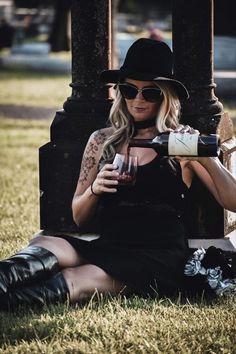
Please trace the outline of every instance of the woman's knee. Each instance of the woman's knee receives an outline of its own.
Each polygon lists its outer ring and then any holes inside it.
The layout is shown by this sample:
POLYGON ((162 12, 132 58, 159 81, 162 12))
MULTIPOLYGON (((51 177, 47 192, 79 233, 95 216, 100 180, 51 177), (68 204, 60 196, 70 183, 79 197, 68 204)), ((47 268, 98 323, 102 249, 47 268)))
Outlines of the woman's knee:
POLYGON ((65 244, 66 241, 62 239, 57 238, 52 236, 37 236, 31 240, 29 244, 35 246, 42 247, 52 252, 58 248, 58 247, 62 248, 65 244))
POLYGON ((55 241, 55 237, 51 236, 47 236, 39 235, 40 236, 36 236, 29 241, 29 244, 32 245, 37 246, 47 243, 53 243, 51 242, 55 241))
POLYGON ((48 250, 54 254, 58 259, 59 263, 62 268, 67 267, 71 267, 76 266, 82 264, 86 262, 84 258, 78 254, 74 248, 70 245, 70 243, 62 238, 51 236, 37 236, 30 241, 30 245, 32 245, 42 247, 48 250))

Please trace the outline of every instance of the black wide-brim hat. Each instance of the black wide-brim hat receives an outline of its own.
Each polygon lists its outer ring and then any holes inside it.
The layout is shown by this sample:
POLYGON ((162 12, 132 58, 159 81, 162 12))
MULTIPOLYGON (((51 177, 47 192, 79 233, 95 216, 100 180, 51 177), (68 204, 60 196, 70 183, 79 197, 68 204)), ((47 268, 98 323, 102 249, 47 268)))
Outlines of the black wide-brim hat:
POLYGON ((106 70, 101 73, 100 76, 101 81, 108 83, 117 83, 127 78, 144 81, 166 82, 173 87, 177 95, 181 98, 189 98, 189 93, 185 86, 180 81, 173 79, 173 54, 170 48, 165 42, 144 38, 140 38, 132 44, 128 50, 123 64, 120 69, 114 70, 106 70))

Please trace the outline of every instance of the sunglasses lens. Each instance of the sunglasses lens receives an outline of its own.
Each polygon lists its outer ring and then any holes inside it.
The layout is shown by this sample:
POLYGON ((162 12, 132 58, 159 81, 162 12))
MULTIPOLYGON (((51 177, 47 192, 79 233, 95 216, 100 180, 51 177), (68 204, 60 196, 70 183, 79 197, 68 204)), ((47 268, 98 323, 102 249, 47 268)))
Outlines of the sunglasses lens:
MULTIPOLYGON (((141 90, 143 97, 146 101, 153 102, 157 101, 160 97, 162 93, 160 89, 156 88, 145 88, 141 90)), ((119 89, 122 96, 126 99, 134 99, 137 95, 139 91, 134 87, 130 85, 124 84, 119 84, 119 89)))
POLYGON ((145 100, 148 101, 153 102, 157 101, 160 97, 162 93, 158 88, 145 88, 142 90, 142 94, 145 100))
POLYGON ((127 99, 134 99, 136 96, 138 92, 136 88, 133 87, 128 85, 124 85, 120 84, 119 86, 119 90, 120 90, 122 96, 127 99))

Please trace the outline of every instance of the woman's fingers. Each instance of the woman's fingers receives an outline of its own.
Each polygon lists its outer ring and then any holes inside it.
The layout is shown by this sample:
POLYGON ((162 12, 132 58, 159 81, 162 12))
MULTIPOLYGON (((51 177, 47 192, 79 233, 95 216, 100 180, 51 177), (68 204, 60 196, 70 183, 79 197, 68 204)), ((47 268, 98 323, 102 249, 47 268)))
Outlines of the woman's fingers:
POLYGON ((199 131, 195 129, 188 125, 184 125, 180 124, 174 131, 174 132, 179 133, 186 133, 195 134, 199 134, 199 131))
POLYGON ((93 183, 93 189, 94 193, 98 195, 103 193, 106 192, 111 193, 115 193, 117 190, 116 186, 117 188, 118 181, 116 180, 112 180, 102 179, 96 178, 94 182, 93 183))
POLYGON ((117 191, 116 187, 118 183, 117 177, 119 174, 117 170, 116 171, 116 166, 112 164, 105 164, 99 173, 93 183, 93 191, 97 194, 101 194, 105 192, 114 193, 117 191))
POLYGON ((109 167, 110 169, 108 170, 105 169, 100 171, 97 176, 98 183, 101 185, 106 186, 116 185, 117 183, 117 177, 119 174, 119 172, 115 169, 114 168, 114 164, 111 170, 111 166, 109 167))
MULTIPOLYGON (((117 188, 118 181, 117 179, 110 179, 102 178, 98 178, 94 181, 93 188, 94 190, 96 187, 97 194, 99 194, 105 192, 113 193, 117 191, 116 186, 117 188)), ((115 176, 113 177, 115 178, 115 176)))
POLYGON ((181 131, 184 127, 184 126, 180 124, 180 125, 177 126, 174 130, 174 132, 181 132, 181 131))
POLYGON ((101 178, 110 178, 117 175, 119 173, 117 172, 119 171, 115 170, 110 171, 112 170, 106 170, 102 171, 97 175, 101 178))
POLYGON ((105 164, 102 168, 100 172, 99 173, 109 170, 111 171, 112 170, 118 169, 116 168, 118 167, 113 164, 105 164))

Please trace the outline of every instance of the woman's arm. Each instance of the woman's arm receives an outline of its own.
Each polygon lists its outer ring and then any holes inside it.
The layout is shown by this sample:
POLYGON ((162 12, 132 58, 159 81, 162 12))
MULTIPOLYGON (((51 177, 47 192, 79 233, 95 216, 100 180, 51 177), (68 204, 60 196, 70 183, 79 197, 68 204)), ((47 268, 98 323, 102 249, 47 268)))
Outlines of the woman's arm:
MULTIPOLYGON (((226 209, 236 213, 236 180, 232 174, 224 167, 218 158, 214 157, 176 157, 180 162, 182 169, 182 174, 183 180, 189 188, 192 181, 193 173, 195 173, 206 186, 213 195, 220 205, 226 209)), ((176 132, 185 133, 187 132, 191 134, 198 133, 199 135, 199 131, 192 128, 188 125, 185 126, 180 124, 174 131, 176 132)))
POLYGON ((116 189, 111 187, 117 184, 117 180, 110 180, 111 177, 117 174, 113 165, 106 164, 98 174, 98 165, 101 157, 103 145, 109 134, 110 128, 106 128, 101 130, 94 132, 90 137, 85 149, 82 160, 79 179, 77 185, 77 187, 72 202, 73 219, 77 225, 81 225, 89 221, 96 209, 97 204, 99 200, 99 196, 104 192, 116 192, 116 189), (91 190, 91 184, 93 185, 91 190))
POLYGON ((197 161, 191 160, 187 164, 206 186, 214 196, 221 206, 230 211, 236 212, 236 180, 233 176, 222 164, 218 158, 212 157, 202 157, 197 159, 197 161))

